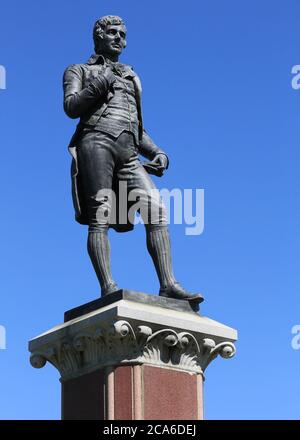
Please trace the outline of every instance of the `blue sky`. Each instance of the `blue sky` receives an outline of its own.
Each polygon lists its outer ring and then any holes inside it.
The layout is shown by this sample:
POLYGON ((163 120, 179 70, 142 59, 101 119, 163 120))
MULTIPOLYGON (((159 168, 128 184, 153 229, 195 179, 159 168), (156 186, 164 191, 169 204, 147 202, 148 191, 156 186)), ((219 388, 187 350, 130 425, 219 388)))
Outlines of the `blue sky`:
MULTIPOLYGON (((68 142, 76 124, 64 115, 62 108, 62 73, 69 64, 85 61, 92 52, 91 29, 96 18, 111 13, 123 16, 128 28, 128 46, 122 58, 123 62, 133 65, 142 80, 145 125, 152 138, 170 155, 170 169, 163 179, 154 179, 160 188, 205 188, 205 230, 201 236, 185 236, 184 225, 171 226, 175 270, 177 278, 189 289, 203 292, 206 300, 202 307, 203 314, 239 330, 238 352, 236 358, 229 361, 218 359, 206 371, 205 410, 207 419, 299 419, 300 380, 299 376, 300 352, 291 348, 291 327, 300 323, 299 274, 299 139, 300 91, 291 87, 291 67, 300 63, 299 44, 299 22, 300 6, 298 0, 232 0, 226 1, 172 0, 144 2, 133 0, 90 1, 76 0, 29 2, 11 0, 1 6, 1 42, 0 63, 7 71, 7 90, 0 90, 1 138, 1 161, 0 184, 2 212, 0 219, 1 243, 0 249, 1 281, 0 325, 6 326, 7 350, 0 350, 0 419, 60 419, 60 389, 58 373, 49 365, 41 370, 33 370, 28 361, 27 340, 62 321, 64 311, 98 297, 98 285, 86 252, 86 228, 74 223, 70 191, 68 142)), ((159 291, 156 276, 145 247, 144 229, 141 225, 132 233, 120 235, 111 233, 113 271, 121 286, 151 293, 159 291)))

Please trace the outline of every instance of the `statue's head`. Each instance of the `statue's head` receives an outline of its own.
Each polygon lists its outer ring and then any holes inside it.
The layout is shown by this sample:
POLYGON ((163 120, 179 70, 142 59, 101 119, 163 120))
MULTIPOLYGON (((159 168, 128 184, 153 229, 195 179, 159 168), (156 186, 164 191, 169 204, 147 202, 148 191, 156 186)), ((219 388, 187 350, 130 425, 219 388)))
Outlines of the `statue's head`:
POLYGON ((119 56, 124 48, 126 47, 126 29, 125 25, 123 21, 120 17, 116 16, 104 16, 96 21, 93 31, 93 36, 95 48, 95 53, 100 54, 105 54, 115 56, 119 56))

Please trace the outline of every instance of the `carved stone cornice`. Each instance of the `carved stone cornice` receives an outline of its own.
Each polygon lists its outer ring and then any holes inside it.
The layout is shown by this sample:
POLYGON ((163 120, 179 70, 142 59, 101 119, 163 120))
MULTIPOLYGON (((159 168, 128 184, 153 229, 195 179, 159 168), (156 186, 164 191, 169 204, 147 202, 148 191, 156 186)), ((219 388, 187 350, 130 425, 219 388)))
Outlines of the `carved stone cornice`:
POLYGON ((153 324, 141 325, 141 322, 134 319, 112 319, 108 326, 106 321, 100 321, 96 324, 75 328, 73 323, 73 331, 66 331, 63 335, 59 334, 53 338, 39 338, 40 343, 29 349, 32 353, 30 360, 33 367, 40 368, 44 366, 47 361, 57 368, 60 373, 62 380, 67 380, 104 367, 123 364, 144 364, 170 368, 202 374, 209 364, 219 355, 224 358, 230 358, 234 356, 236 350, 232 341, 227 341, 217 336, 166 327, 162 325, 153 324))

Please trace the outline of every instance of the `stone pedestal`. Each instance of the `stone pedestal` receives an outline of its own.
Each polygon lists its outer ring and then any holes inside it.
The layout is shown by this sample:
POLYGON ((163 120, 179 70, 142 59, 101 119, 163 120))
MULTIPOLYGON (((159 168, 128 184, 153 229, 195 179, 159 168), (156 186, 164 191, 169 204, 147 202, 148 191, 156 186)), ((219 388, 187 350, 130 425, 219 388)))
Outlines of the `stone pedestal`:
POLYGON ((80 420, 203 420, 203 388, 204 372, 209 363, 219 355, 224 358, 229 358, 235 355, 234 341, 238 338, 235 330, 203 316, 191 309, 188 302, 168 299, 130 291, 120 291, 103 299, 98 300, 65 313, 65 322, 30 341, 31 363, 36 368, 42 368, 48 361, 60 371, 62 388, 62 419, 80 420))

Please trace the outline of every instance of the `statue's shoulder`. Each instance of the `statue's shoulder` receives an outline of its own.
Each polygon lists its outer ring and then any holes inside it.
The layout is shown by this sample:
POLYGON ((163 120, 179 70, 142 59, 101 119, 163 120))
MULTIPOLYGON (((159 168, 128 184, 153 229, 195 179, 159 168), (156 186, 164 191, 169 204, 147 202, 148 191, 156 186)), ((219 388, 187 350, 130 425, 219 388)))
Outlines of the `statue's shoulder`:
POLYGON ((132 65, 130 65, 122 63, 121 66, 122 64, 123 68, 130 69, 128 70, 134 71, 134 69, 132 65))
POLYGON ((138 75, 134 69, 131 65, 125 65, 124 63, 123 67, 127 69, 126 72, 127 73, 132 76, 135 83, 141 94, 142 90, 142 86, 141 81, 138 75))
POLYGON ((140 90, 142 89, 141 81, 138 75, 134 69, 132 65, 122 64, 123 69, 125 70, 125 74, 127 74, 133 77, 135 82, 140 90))
POLYGON ((134 69, 132 65, 131 65, 120 63, 121 67, 122 65, 123 70, 129 73, 135 75, 133 76, 137 76, 137 74, 134 69))
POLYGON ((72 64, 67 67, 66 66, 65 72, 72 72, 72 71, 76 72, 80 72, 87 68, 88 66, 88 64, 84 63, 79 63, 77 64, 72 64))
POLYGON ((64 71, 63 77, 65 81, 69 81, 78 80, 82 81, 85 76, 88 75, 88 71, 91 66, 89 64, 85 63, 81 63, 79 64, 72 64, 67 67, 64 71))

